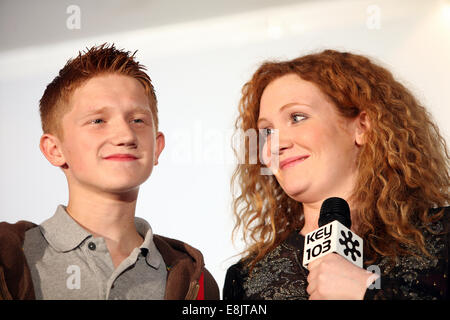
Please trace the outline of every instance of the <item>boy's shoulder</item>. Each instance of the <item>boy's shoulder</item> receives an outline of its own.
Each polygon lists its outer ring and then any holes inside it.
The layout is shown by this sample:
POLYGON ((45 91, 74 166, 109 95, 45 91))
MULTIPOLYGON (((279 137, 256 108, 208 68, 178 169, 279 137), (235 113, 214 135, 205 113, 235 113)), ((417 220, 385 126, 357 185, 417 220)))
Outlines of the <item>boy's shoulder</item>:
POLYGON ((22 220, 15 223, 0 222, 0 252, 5 252, 2 250, 8 250, 9 247, 22 247, 25 237, 25 233, 31 229, 39 226, 35 223, 28 221, 22 220))
POLYGON ((167 294, 167 299, 179 299, 185 295, 185 290, 187 289, 186 299, 195 299, 198 295, 199 289, 205 299, 219 300, 220 295, 217 283, 211 273, 205 267, 204 259, 202 254, 199 250, 188 244, 182 241, 155 234, 153 238, 154 243, 164 260, 169 273, 169 277, 176 283, 178 288, 167 294), (189 288, 183 288, 185 284, 189 284, 189 288))
POLYGON ((2 285, 0 299, 34 299, 35 297, 31 275, 29 269, 26 267, 27 263, 23 250, 23 246, 26 232, 34 229, 38 226, 31 222, 22 220, 16 223, 0 222, 0 278, 4 278, 0 286, 2 285))
POLYGON ((193 274, 200 273, 197 275, 199 278, 201 270, 202 270, 204 266, 204 259, 202 254, 199 250, 184 242, 179 240, 166 237, 158 234, 153 234, 153 241, 157 249, 162 256, 168 270, 170 270, 176 265, 182 265, 190 271, 188 272, 193 274))
POLYGON ((192 246, 183 241, 171 238, 156 234, 153 235, 153 240, 159 251, 163 250, 166 254, 171 255, 179 256, 180 255, 187 255, 191 256, 197 260, 201 260, 203 263, 203 257, 200 251, 192 246))
MULTIPOLYGON (((182 241, 155 234, 153 240, 155 245, 162 256, 170 274, 170 281, 168 299, 181 299, 189 297, 194 298, 197 294, 200 287, 203 287, 205 299, 219 299, 219 292, 217 284, 214 278, 205 267, 203 256, 199 250, 188 244, 182 241), (203 286, 199 286, 199 281, 203 282, 203 286)), ((10 296, 2 298, 25 299, 33 299, 35 298, 31 276, 25 256, 24 249, 25 245, 29 246, 30 244, 38 246, 45 240, 38 225, 28 221, 20 221, 14 224, 3 222, 0 223, 0 278, 6 279, 6 286, 4 292, 10 292, 10 296)))

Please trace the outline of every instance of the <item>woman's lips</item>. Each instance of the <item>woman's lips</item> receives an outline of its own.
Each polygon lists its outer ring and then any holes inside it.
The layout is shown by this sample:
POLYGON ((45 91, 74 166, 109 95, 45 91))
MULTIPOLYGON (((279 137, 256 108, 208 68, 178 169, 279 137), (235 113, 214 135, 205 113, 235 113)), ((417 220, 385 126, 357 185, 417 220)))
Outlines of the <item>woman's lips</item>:
POLYGON ((137 160, 137 157, 134 156, 129 154, 114 154, 116 155, 112 155, 104 158, 107 160, 120 161, 132 161, 137 160))
POLYGON ((291 167, 292 167, 305 160, 309 157, 309 155, 305 155, 303 156, 298 156, 289 158, 284 160, 280 162, 280 168, 281 170, 284 169, 291 167))

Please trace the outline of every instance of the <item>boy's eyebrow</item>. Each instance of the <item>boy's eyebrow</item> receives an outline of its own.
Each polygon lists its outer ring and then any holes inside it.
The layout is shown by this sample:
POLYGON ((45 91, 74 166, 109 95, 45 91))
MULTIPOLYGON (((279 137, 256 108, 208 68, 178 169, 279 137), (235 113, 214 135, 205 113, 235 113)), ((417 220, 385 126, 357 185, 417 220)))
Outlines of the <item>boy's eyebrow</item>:
MULTIPOLYGON (((88 110, 87 112, 83 114, 83 117, 87 117, 92 115, 99 114, 105 112, 113 108, 109 106, 104 106, 100 108, 92 109, 88 110)), ((136 112, 146 113, 150 115, 151 115, 151 111, 150 108, 140 107, 134 107, 133 109, 128 112, 129 113, 138 113, 136 112)))
POLYGON ((82 114, 84 115, 82 116, 87 116, 100 113, 107 111, 110 108, 106 106, 103 107, 95 109, 90 109, 82 114))

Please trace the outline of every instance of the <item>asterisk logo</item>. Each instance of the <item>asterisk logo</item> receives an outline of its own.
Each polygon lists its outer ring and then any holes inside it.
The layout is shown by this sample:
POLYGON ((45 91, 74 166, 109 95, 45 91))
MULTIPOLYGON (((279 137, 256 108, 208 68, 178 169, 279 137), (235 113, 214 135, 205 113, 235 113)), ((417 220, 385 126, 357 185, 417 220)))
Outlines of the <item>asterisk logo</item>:
POLYGON ((347 249, 344 249, 344 253, 347 257, 350 253, 353 261, 356 261, 356 256, 361 257, 361 253, 360 252, 357 248, 360 244, 358 240, 353 240, 353 235, 349 230, 347 236, 344 231, 341 231, 341 236, 342 234, 343 238, 339 239, 340 244, 345 245, 347 249))

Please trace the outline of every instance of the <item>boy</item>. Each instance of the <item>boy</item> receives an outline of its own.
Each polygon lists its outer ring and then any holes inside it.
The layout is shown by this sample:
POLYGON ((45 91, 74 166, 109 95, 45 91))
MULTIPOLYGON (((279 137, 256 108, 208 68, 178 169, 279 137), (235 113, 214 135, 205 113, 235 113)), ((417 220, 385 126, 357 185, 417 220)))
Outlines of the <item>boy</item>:
POLYGON ((139 187, 150 175, 164 147, 164 135, 158 131, 157 102, 150 78, 130 53, 119 50, 112 46, 102 45, 90 49, 69 61, 56 78, 48 85, 40 102, 40 109, 43 131, 39 148, 51 164, 61 168, 67 179, 69 190, 68 206, 59 205, 54 215, 38 226, 24 220, 14 224, 0 223, 0 299, 219 299, 219 291, 215 280, 204 267, 202 254, 197 250, 179 241, 155 235, 147 222, 134 216, 139 187))

